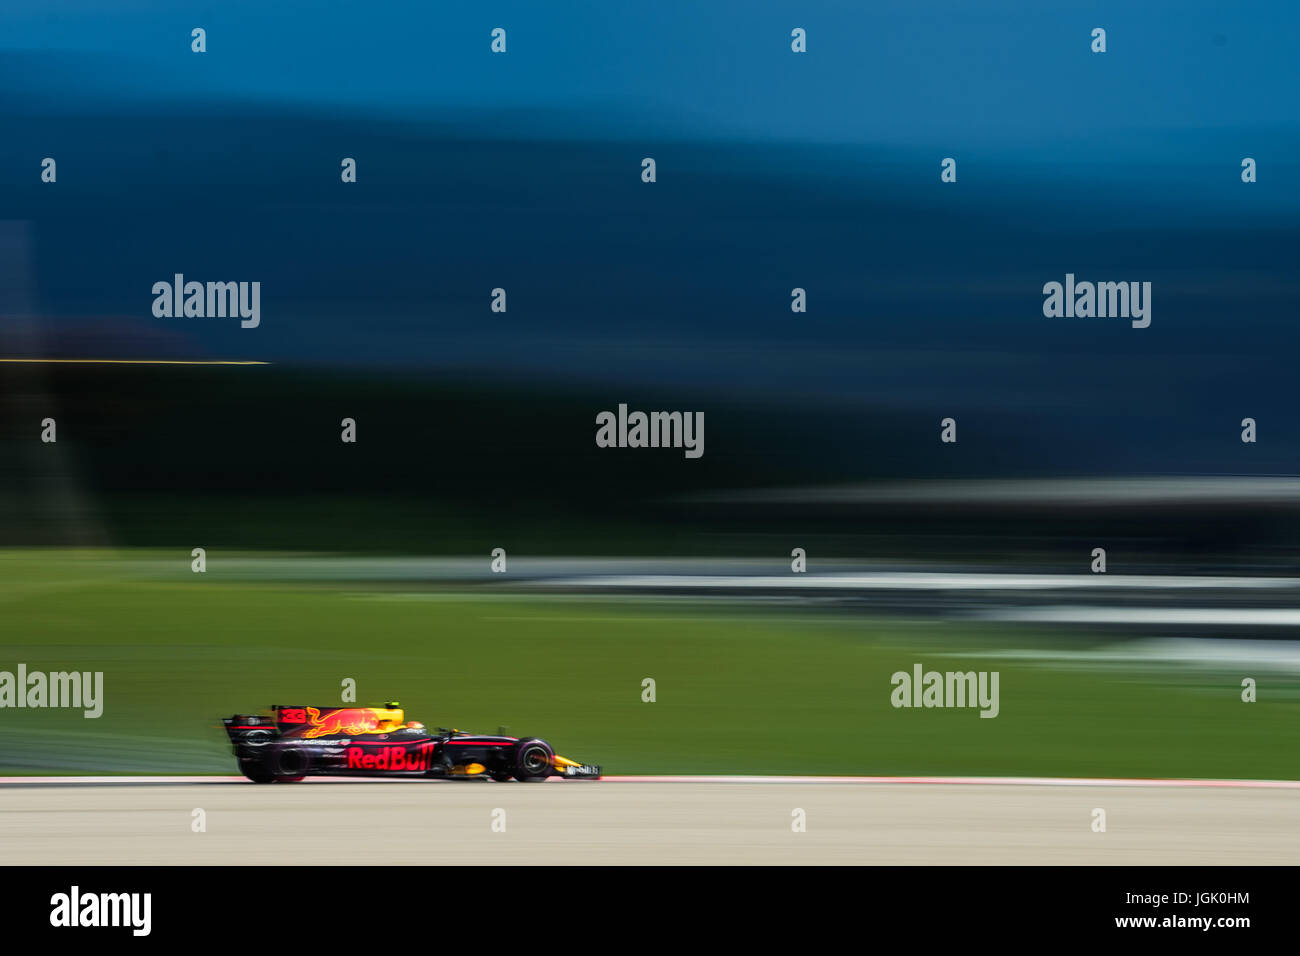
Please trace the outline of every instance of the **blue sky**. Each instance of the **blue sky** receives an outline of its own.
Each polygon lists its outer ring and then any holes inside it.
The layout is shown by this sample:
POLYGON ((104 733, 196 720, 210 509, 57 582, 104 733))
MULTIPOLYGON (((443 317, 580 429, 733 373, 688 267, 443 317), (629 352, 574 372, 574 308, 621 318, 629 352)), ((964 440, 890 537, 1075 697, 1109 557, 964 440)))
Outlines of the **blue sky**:
POLYGON ((113 4, 50 0, 39 4, 7 4, 0 12, 0 50, 42 54, 40 73, 11 78, 22 86, 143 108, 167 100, 249 101, 416 116, 466 110, 523 108, 569 115, 551 134, 639 135, 650 130, 690 136, 810 142, 1049 149, 1054 143, 1088 141, 1155 153, 1163 130, 1229 131, 1256 128, 1295 130, 1297 81, 1293 43, 1300 30, 1300 5, 1282 2, 1196 3, 749 2, 661 0, 646 4, 596 2, 396 3, 289 2, 124 0, 113 4), (201 57, 189 53, 188 33, 194 25, 208 29, 209 52, 201 57), (498 25, 508 30, 509 52, 503 57, 488 53, 489 31, 498 25), (809 54, 795 57, 787 47, 792 26, 808 29, 809 54), (1108 30, 1108 53, 1091 54, 1089 33, 1097 25, 1108 30))

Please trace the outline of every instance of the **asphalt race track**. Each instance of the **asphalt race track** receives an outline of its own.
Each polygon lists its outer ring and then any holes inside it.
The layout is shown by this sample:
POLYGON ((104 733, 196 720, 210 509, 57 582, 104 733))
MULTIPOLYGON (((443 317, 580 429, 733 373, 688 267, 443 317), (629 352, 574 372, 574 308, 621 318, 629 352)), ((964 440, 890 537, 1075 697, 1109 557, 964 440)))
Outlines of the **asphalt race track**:
POLYGON ((599 782, 550 781, 543 785, 462 782, 310 780, 298 784, 258 785, 231 778, 113 778, 113 782, 7 777, 0 785, 0 847, 9 864, 416 864, 449 863, 594 864, 1291 864, 1300 858, 1300 784, 1157 781, 887 782, 854 778, 662 778, 615 778, 599 782), (806 811, 806 833, 791 830, 795 808, 806 811), (1106 811, 1106 832, 1092 831, 1094 808, 1106 811), (206 832, 192 830, 195 808, 205 811, 206 832), (492 828, 504 810, 504 833, 492 828))

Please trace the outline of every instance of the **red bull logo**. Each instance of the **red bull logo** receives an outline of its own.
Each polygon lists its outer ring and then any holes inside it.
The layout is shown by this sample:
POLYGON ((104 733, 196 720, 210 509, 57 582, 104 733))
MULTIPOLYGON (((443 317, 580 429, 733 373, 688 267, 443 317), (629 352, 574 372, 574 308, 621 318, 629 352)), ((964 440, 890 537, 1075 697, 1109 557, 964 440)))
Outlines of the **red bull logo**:
POLYGON ((430 767, 430 761, 434 743, 424 742, 409 748, 401 746, 351 746, 347 748, 347 757, 346 768, 352 770, 412 771, 427 771, 430 767))
POLYGON ((381 725, 381 718, 376 711, 370 708, 349 708, 327 711, 323 718, 319 709, 308 706, 305 710, 309 728, 303 735, 306 739, 344 734, 352 736, 378 732, 381 725))

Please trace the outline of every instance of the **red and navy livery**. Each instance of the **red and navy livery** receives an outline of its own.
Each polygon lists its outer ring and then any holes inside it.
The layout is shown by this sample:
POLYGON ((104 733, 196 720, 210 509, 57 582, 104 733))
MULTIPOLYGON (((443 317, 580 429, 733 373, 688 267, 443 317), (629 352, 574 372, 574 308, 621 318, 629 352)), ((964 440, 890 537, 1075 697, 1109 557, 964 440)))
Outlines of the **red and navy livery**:
POLYGON ((601 767, 581 764, 555 754, 549 743, 539 738, 475 734, 442 727, 432 734, 419 722, 404 722, 404 712, 396 702, 379 707, 343 707, 273 706, 270 716, 240 715, 222 719, 242 773, 255 783, 296 782, 313 775, 443 778, 490 778, 497 781, 539 782, 553 776, 568 779, 599 779, 601 767))

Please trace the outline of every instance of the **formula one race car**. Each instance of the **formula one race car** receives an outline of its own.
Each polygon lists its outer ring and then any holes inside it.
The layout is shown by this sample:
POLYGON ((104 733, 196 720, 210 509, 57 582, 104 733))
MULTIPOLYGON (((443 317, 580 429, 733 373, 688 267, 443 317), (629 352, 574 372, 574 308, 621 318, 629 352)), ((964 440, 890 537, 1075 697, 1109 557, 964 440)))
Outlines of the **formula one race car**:
POLYGON ((382 707, 338 707, 274 706, 271 716, 238 715, 222 719, 242 773, 255 783, 296 782, 309 775, 460 778, 487 777, 502 782, 512 779, 535 783, 553 776, 568 779, 599 779, 601 767, 581 764, 557 755, 544 739, 468 733, 442 727, 432 734, 419 722, 404 722, 404 713, 399 704, 391 701, 382 707))

